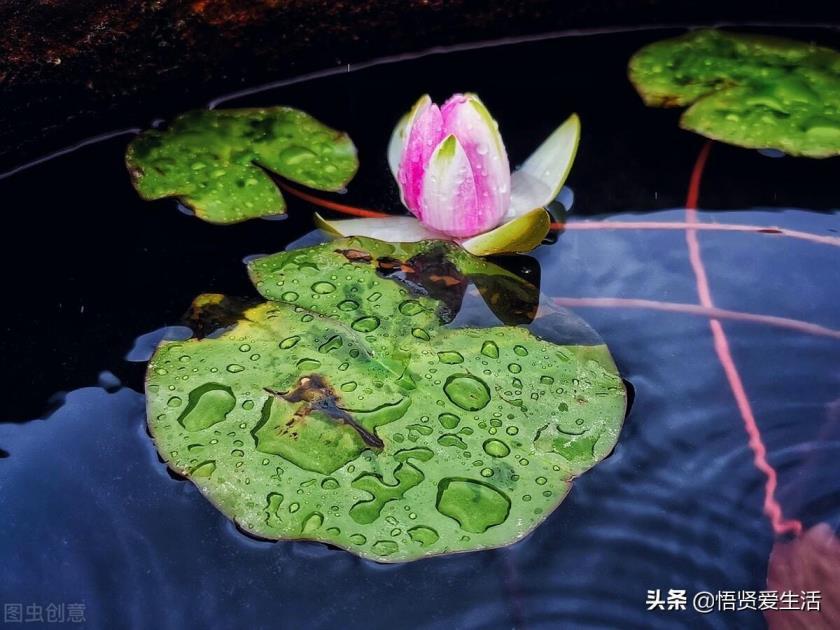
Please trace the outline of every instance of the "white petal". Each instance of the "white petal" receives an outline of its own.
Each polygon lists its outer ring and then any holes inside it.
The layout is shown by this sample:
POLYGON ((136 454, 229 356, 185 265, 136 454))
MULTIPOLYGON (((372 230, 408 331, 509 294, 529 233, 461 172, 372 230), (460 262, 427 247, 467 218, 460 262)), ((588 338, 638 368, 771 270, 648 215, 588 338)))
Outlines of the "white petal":
POLYGON ((577 114, 573 114, 550 135, 511 177, 511 205, 504 221, 508 221, 531 210, 548 205, 559 193, 571 169, 578 147, 580 135, 580 121, 577 114))
POLYGON ((467 155, 456 136, 450 134, 436 147, 429 161, 423 179, 421 196, 422 220, 424 224, 435 230, 457 237, 468 237, 485 231, 498 223, 498 217, 491 221, 478 213, 475 178, 467 155))
POLYGON ((405 139, 404 137, 410 118, 410 113, 406 113, 399 121, 395 127, 391 135, 387 151, 387 158, 392 174, 396 179, 405 139))
POLYGON ((387 157, 390 169, 394 177, 396 178, 406 138, 406 132, 417 113, 426 103, 431 103, 431 99, 429 95, 425 94, 418 100, 408 112, 401 117, 391 134, 387 152, 387 157))
POLYGON ((318 228, 337 236, 364 236, 390 242, 413 242, 434 239, 449 239, 449 238, 424 226, 415 217, 399 216, 376 218, 365 218, 328 221, 315 212, 315 222, 318 228))

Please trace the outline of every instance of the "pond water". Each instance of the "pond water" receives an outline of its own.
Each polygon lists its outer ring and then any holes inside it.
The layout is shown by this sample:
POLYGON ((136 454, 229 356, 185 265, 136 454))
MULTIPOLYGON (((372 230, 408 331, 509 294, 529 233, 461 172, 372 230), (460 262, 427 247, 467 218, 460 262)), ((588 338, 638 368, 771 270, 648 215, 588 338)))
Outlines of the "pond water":
MULTIPOLYGON (((576 481, 569 497, 534 533, 514 547, 390 566, 368 562, 318 543, 257 542, 241 533, 189 483, 169 476, 146 432, 142 391, 143 361, 160 337, 185 333, 176 327, 194 295, 205 292, 253 295, 242 258, 278 251, 311 230, 311 206, 290 198, 288 219, 216 228, 176 211, 174 201, 142 203, 130 186, 121 158, 130 134, 91 145, 0 179, 5 212, 15 218, 2 249, 8 305, 2 334, 4 399, 0 428, 0 601, 4 603, 83 603, 90 627, 398 627, 518 628, 579 627, 765 627, 762 612, 646 612, 647 590, 765 590, 768 559, 777 535, 764 512, 766 473, 756 467, 746 428, 758 431, 779 484, 772 497, 789 521, 840 526, 840 484, 835 470, 840 451, 840 315, 836 294, 840 237, 836 188, 837 160, 780 159, 718 144, 712 146, 699 190, 698 222, 739 228, 686 230, 688 180, 705 140, 678 129, 676 112, 645 108, 624 76, 626 60, 638 47, 673 31, 642 31, 536 41, 428 56, 286 85, 224 100, 223 107, 282 103, 300 107, 354 137, 363 166, 341 202, 395 212, 400 202, 384 158, 392 123, 423 90, 439 98, 465 88, 479 93, 498 119, 514 164, 572 111, 580 113, 584 129, 579 156, 568 182, 569 228, 533 253, 544 294, 577 313, 602 335, 636 396, 614 454, 576 481), (702 304, 691 238, 696 237, 715 312, 702 304), (733 366, 755 420, 752 428, 733 392, 733 373, 733 366)), ((785 29, 785 33, 838 47, 837 31, 785 29)))

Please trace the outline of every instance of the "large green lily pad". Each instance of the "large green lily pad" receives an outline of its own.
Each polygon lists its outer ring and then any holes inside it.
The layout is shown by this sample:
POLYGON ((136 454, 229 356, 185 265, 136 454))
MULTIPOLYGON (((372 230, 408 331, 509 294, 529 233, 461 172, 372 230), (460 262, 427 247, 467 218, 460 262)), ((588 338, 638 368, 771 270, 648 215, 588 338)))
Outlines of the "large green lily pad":
MULTIPOLYGON (((455 328, 444 326, 458 306, 442 292, 461 278, 505 277, 503 270, 448 243, 389 244, 365 238, 349 238, 306 249, 286 252, 254 261, 249 268, 257 288, 270 301, 244 309, 236 325, 208 338, 162 343, 149 364, 147 382, 149 428, 167 465, 191 479, 210 500, 243 529, 263 538, 319 540, 381 562, 400 562, 432 555, 502 546, 518 540, 540 523, 564 498, 573 479, 606 456, 615 445, 625 412, 626 392, 606 345, 557 345, 534 335, 526 327, 455 328)), ((201 311, 230 305, 218 295, 198 299, 201 311)))
POLYGON ((342 189, 354 175, 358 166, 355 146, 347 135, 329 128, 304 112, 286 106, 259 109, 197 110, 181 115, 165 130, 147 130, 131 142, 126 152, 126 161, 134 186, 144 199, 150 200, 174 196, 193 209, 198 217, 213 223, 234 223, 257 217, 285 214, 285 203, 282 195, 266 170, 318 190, 334 191, 342 189))
POLYGON ((698 30, 682 36, 653 43, 643 48, 632 57, 629 64, 629 77, 648 106, 688 107, 681 117, 681 127, 714 139, 749 148, 774 148, 793 155, 824 157, 840 154, 840 52, 792 40, 711 30, 698 30))

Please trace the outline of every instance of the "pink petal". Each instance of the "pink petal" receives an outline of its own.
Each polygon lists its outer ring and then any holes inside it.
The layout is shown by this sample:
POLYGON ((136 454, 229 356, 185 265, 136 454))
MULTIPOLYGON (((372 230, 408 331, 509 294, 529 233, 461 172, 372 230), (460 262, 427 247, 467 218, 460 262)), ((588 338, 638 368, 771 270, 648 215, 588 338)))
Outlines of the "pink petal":
POLYGON ((456 94, 442 106, 441 111, 445 133, 454 134, 458 139, 466 154, 474 173, 477 203, 475 222, 490 229, 499 224, 510 206, 510 168, 504 144, 498 130, 497 124, 479 98, 472 94, 456 94))
POLYGON ((421 222, 427 227, 454 237, 466 237, 482 232, 490 227, 477 211, 476 200, 475 178, 465 151, 454 135, 449 135, 440 143, 431 157, 425 173, 420 201, 422 210, 421 222))
POLYGON ((404 202, 410 211, 422 220, 422 208, 420 200, 426 166, 431 156, 444 137, 442 116, 439 107, 429 100, 419 103, 414 117, 406 131, 406 141, 404 146, 397 176, 398 183, 401 189, 404 202))

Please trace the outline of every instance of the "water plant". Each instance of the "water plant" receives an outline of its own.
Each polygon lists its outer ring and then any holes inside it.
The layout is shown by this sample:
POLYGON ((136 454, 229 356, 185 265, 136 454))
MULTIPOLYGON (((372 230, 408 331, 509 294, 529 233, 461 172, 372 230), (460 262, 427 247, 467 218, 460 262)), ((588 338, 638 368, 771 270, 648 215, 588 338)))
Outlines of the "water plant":
MULTIPOLYGON (((249 273, 264 302, 243 308, 232 325, 205 338, 161 343, 149 364, 147 374, 148 425, 161 455, 170 467, 191 479, 209 499, 244 530, 265 538, 317 540, 339 546, 363 557, 390 562, 505 545, 517 541, 546 518, 564 498, 573 479, 606 456, 616 442, 625 412, 626 391, 605 345, 557 345, 520 326, 453 328, 445 325, 455 317, 468 284, 489 286, 488 278, 508 278, 509 273, 445 240, 398 244, 352 236, 301 250, 286 251, 249 262, 249 273)), ((194 320, 230 321, 230 307, 219 295, 198 298, 194 320)))
POLYGON ((287 107, 271 107, 258 109, 198 110, 185 113, 177 118, 164 130, 153 129, 142 132, 130 144, 126 153, 126 163, 136 190, 146 200, 176 197, 202 219, 212 223, 234 223, 253 218, 285 214, 285 200, 267 172, 274 173, 317 190, 334 191, 342 189, 358 170, 358 161, 355 147, 347 134, 333 130, 302 111, 287 107))
MULTIPOLYGON (((573 163, 579 141, 580 120, 573 114, 511 175, 506 151, 496 122, 476 94, 456 94, 439 107, 425 94, 394 128, 388 148, 388 162, 399 186, 402 202, 415 217, 399 216, 330 221, 316 214, 316 225, 334 236, 366 236, 397 242, 439 239, 455 241, 475 255, 528 252, 540 244, 550 230, 551 218, 545 208, 558 195, 573 163)), ((130 143, 125 157, 134 186, 145 200, 176 196, 202 219, 215 223, 229 223, 285 213, 285 202, 269 172, 319 190, 336 191, 344 187, 359 169, 355 146, 347 135, 330 129, 304 112, 284 106, 260 109, 196 110, 177 117, 166 130, 148 129, 130 143)))
POLYGON ((511 175, 506 150, 496 122, 476 94, 455 94, 440 107, 425 94, 395 126, 388 149, 389 165, 400 189, 402 202, 415 217, 371 218, 327 221, 318 216, 319 226, 334 234, 364 236, 389 240, 414 241, 428 239, 454 240, 475 255, 529 251, 539 245, 549 231, 551 220, 545 207, 555 199, 567 177, 576 154, 580 132, 580 119, 573 114, 511 175))
POLYGON ((663 107, 688 107, 679 120, 682 127, 711 138, 743 147, 777 149, 792 155, 820 158, 840 154, 840 52, 790 39, 733 33, 716 30, 697 30, 682 36, 653 43, 639 50, 629 61, 629 77, 647 105, 663 107))

